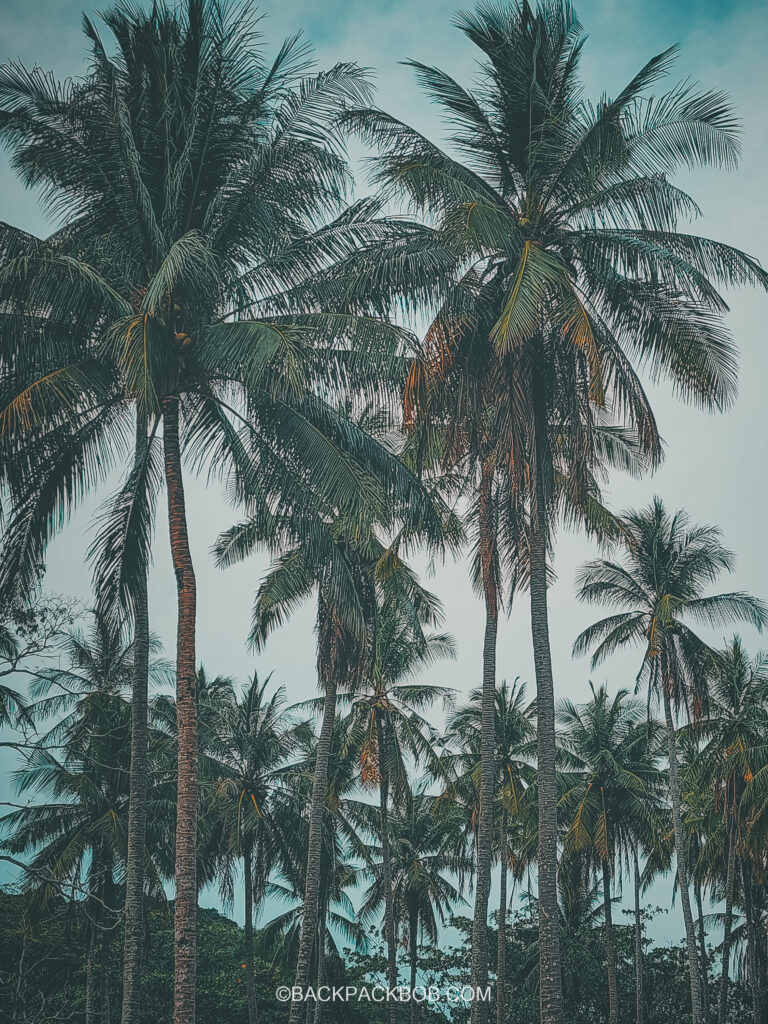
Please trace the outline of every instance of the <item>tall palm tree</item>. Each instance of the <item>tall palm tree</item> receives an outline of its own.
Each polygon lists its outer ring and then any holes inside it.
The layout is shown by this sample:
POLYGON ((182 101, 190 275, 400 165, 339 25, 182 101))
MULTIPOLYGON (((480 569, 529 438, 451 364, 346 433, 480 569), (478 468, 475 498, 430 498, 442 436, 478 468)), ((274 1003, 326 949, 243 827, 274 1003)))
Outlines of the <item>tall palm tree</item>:
MULTIPOLYGON (((681 221, 697 213, 696 203, 669 180, 679 166, 735 166, 738 150, 736 122, 724 96, 685 83, 653 98, 648 90, 671 71, 674 47, 652 58, 616 96, 593 105, 582 98, 579 62, 584 39, 571 4, 562 1, 522 3, 483 5, 455 22, 479 49, 484 61, 478 86, 470 92, 440 69, 411 62, 422 85, 450 122, 449 153, 404 123, 379 110, 350 111, 346 121, 382 152, 372 171, 385 197, 403 197, 411 209, 428 214, 429 224, 402 224, 400 242, 364 247, 355 255, 356 282, 344 291, 348 301, 385 309, 401 295, 428 305, 436 316, 411 371, 405 397, 407 423, 441 416, 433 397, 449 388, 463 414, 453 435, 459 450, 482 456, 472 468, 476 501, 499 479, 513 499, 509 528, 527 552, 537 693, 540 788, 539 869, 541 948, 541 1018, 547 1024, 563 1019, 557 947, 555 709, 547 608, 548 562, 554 524, 566 501, 570 511, 589 505, 588 472, 596 457, 591 406, 635 430, 648 459, 659 460, 660 446, 654 416, 629 356, 673 381, 682 397, 722 409, 734 395, 736 356, 720 320, 726 307, 717 284, 768 283, 757 262, 730 247, 680 230, 681 221), (480 369, 466 388, 461 368, 480 369), (569 487, 556 488, 564 461, 569 487)), ((484 912, 488 892, 491 790, 486 781, 473 946, 475 983, 485 979, 484 912)), ((492 679, 486 678, 485 780, 492 778, 492 679)), ((493 586, 486 589, 488 647, 493 646, 493 586)), ((483 554, 490 569, 495 559, 492 537, 483 554)))
MULTIPOLYGON (((296 36, 285 43, 272 63, 263 61, 252 21, 214 0, 189 0, 182 9, 156 4, 149 13, 121 6, 103 16, 116 44, 107 48, 87 19, 91 66, 85 80, 60 85, 41 71, 6 65, 0 78, 0 130, 19 172, 63 215, 64 226, 44 241, 3 227, 1 285, 4 351, 0 427, 9 457, 2 459, 3 475, 14 495, 1 588, 26 587, 59 517, 50 510, 69 507, 109 469, 115 448, 135 446, 134 467, 109 509, 97 543, 96 570, 105 599, 120 600, 134 612, 137 633, 146 633, 143 605, 155 495, 164 478, 178 603, 177 681, 179 725, 176 866, 176 1024, 194 1017, 196 772, 195 673, 196 584, 188 537, 181 455, 250 477, 254 460, 243 458, 246 448, 258 453, 260 493, 276 493, 307 480, 336 507, 354 506, 361 479, 337 447, 351 436, 316 393, 321 378, 326 396, 356 375, 374 350, 388 359, 404 335, 317 298, 297 311, 287 297, 304 275, 352 250, 375 210, 362 203, 337 217, 348 181, 335 114, 345 100, 361 102, 367 95, 363 73, 349 64, 309 78, 307 52, 296 36), (137 406, 137 437, 127 412, 137 406)), ((123 1020, 135 1024, 139 1014, 141 810, 134 822, 123 1020)), ((135 777, 143 762, 138 733, 135 777)))
POLYGON ((623 558, 620 562, 601 559, 586 564, 577 575, 577 596, 583 601, 616 606, 623 611, 603 619, 581 633, 574 645, 574 654, 582 654, 593 648, 593 667, 624 646, 640 644, 644 652, 638 682, 645 681, 651 695, 663 701, 678 881, 684 920, 694 1023, 701 1024, 703 1011, 702 982, 689 894, 690 883, 682 810, 674 711, 684 706, 694 718, 701 712, 710 651, 687 623, 691 621, 717 627, 732 621, 747 621, 761 629, 768 621, 768 614, 762 602, 743 592, 705 595, 706 588, 724 571, 734 570, 734 556, 723 546, 718 528, 692 526, 685 511, 670 515, 657 497, 648 508, 624 514, 623 558))
POLYGON ((583 854, 602 881, 603 907, 610 1023, 617 1024, 619 1015, 615 936, 613 932, 611 883, 640 841, 658 832, 666 780, 658 765, 662 755, 661 730, 657 723, 645 720, 645 709, 642 702, 630 699, 626 690, 619 690, 612 699, 604 686, 595 690, 590 683, 593 699, 581 706, 565 700, 558 706, 559 738, 566 760, 570 784, 560 803, 567 822, 563 850, 583 854))
MULTIPOLYGON (((436 612, 393 547, 388 549, 374 534, 369 513, 368 525, 330 518, 305 501, 295 506, 291 515, 273 516, 258 509, 257 514, 223 534, 216 545, 219 562, 224 566, 250 554, 257 543, 268 543, 278 556, 258 589, 254 606, 252 638, 257 645, 263 644, 272 630, 312 593, 317 593, 317 673, 323 696, 322 721, 314 767, 307 850, 302 928, 296 968, 296 986, 305 991, 308 984, 318 922, 323 813, 328 777, 328 767, 339 691, 353 691, 372 673, 376 612, 381 592, 397 593, 417 609, 423 622, 436 612)), ((387 516, 389 522, 416 514, 424 526, 429 524, 417 506, 430 499, 412 485, 408 479, 398 493, 394 491, 387 516), (403 508, 409 497, 416 503, 403 508)), ((290 1024, 299 1024, 303 1004, 298 1000, 291 1003, 290 1024)), ((440 522, 436 512, 431 515, 439 531, 440 522)))

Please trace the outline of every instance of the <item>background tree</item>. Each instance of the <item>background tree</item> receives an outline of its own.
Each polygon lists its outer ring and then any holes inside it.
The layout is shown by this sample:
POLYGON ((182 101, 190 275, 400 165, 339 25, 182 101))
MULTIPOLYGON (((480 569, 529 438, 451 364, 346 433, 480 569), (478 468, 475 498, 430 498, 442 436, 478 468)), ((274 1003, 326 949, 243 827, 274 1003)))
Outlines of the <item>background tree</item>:
POLYGON ((689 729, 700 745, 694 782, 700 797, 711 814, 710 827, 703 830, 703 842, 695 868, 697 875, 717 887, 725 899, 717 1024, 726 1020, 734 903, 738 874, 739 846, 744 852, 748 845, 749 824, 745 816, 744 796, 750 781, 765 767, 764 737, 768 722, 768 676, 764 655, 751 660, 738 637, 734 637, 728 645, 714 655, 704 714, 689 725, 689 729))
POLYGON ((32 693, 41 698, 29 707, 30 717, 39 724, 54 716, 56 720, 33 748, 23 752, 23 766, 14 773, 18 792, 49 798, 9 812, 1 819, 4 849, 31 856, 26 874, 26 887, 35 891, 43 905, 67 885, 84 895, 84 923, 88 933, 86 962, 85 1017, 87 1024, 110 1024, 109 972, 106 968, 112 937, 119 923, 118 877, 125 854, 124 842, 128 807, 128 760, 130 748, 130 709, 122 693, 130 686, 132 649, 108 623, 95 617, 89 636, 73 630, 64 641, 70 669, 52 670, 39 680, 32 693))
MULTIPOLYGON (((460 852, 461 812, 455 805, 435 799, 421 789, 410 794, 402 807, 394 808, 390 816, 392 867, 395 912, 404 944, 408 950, 410 991, 417 987, 419 937, 424 935, 432 944, 438 941, 438 927, 447 923, 449 914, 462 901, 461 890, 466 872, 471 869, 471 860, 460 852)), ((361 908, 361 913, 366 917, 382 907, 385 897, 379 850, 373 848, 371 862, 361 871, 372 874, 372 882, 361 908)), ((420 1013, 418 1000, 410 999, 410 1020, 415 1023, 420 1013)), ((376 835, 381 827, 373 811, 370 816, 376 835)))
POLYGON ((741 619, 761 628, 768 620, 764 603, 742 592, 706 595, 705 590, 724 571, 733 571, 735 557, 723 546, 717 528, 692 526, 683 510, 671 516, 657 497, 648 508, 624 514, 623 561, 598 560, 586 564, 577 576, 577 595, 580 600, 620 607, 623 611, 597 622, 578 637, 574 645, 575 655, 593 649, 592 666, 598 665, 611 654, 629 644, 640 644, 644 649, 638 681, 645 681, 651 695, 661 699, 664 711, 678 881, 685 926, 694 1022, 702 1020, 702 982, 689 894, 689 868, 687 862, 673 709, 686 708, 693 718, 701 712, 709 650, 687 624, 690 620, 715 627, 741 619))
POLYGON ((557 710, 561 729, 559 741, 567 757, 568 788, 560 802, 566 825, 564 853, 580 853, 602 883, 610 1023, 617 1024, 619 1017, 616 947, 612 913, 612 883, 639 843, 657 834, 664 807, 662 795, 667 782, 659 766, 661 755, 661 731, 657 723, 645 720, 645 710, 641 702, 630 699, 627 690, 621 690, 611 699, 605 687, 592 688, 592 700, 578 706, 569 701, 562 702, 557 710))
MULTIPOLYGON (((285 708, 285 690, 281 686, 269 697, 266 692, 270 679, 269 675, 262 683, 255 672, 242 694, 231 701, 217 702, 212 748, 216 777, 215 785, 221 799, 219 809, 224 818, 229 849, 242 863, 244 902, 244 966, 249 1024, 255 1024, 257 1017, 253 932, 254 914, 264 897, 269 866, 268 836, 272 807, 272 795, 279 771, 291 752, 298 736, 292 713, 285 708)), ((229 885, 229 872, 223 878, 229 885)))
MULTIPOLYGON (((351 697, 351 712, 359 726, 360 745, 359 753, 361 783, 366 787, 378 786, 380 818, 381 869, 384 888, 384 931, 387 950, 387 983, 391 990, 398 986, 396 928, 388 816, 391 797, 395 805, 401 805, 410 792, 411 763, 422 764, 435 755, 436 730, 424 715, 440 700, 445 708, 451 704, 451 691, 444 687, 417 683, 412 677, 439 658, 455 656, 451 636, 424 632, 424 623, 435 621, 442 611, 432 594, 417 591, 405 603, 399 589, 392 590, 390 581, 389 592, 377 612, 375 622, 375 645, 370 674, 351 697)), ((393 1000, 388 1006, 390 1021, 396 1020, 397 1006, 393 1000)))
MULTIPOLYGON (((494 710, 495 791, 497 795, 496 821, 497 849, 500 868, 499 901, 497 919, 498 932, 496 978, 496 997, 497 1015, 501 1023, 506 1005, 506 946, 505 933, 508 909, 507 879, 510 868, 518 877, 524 862, 519 845, 510 843, 511 833, 521 834, 520 820, 525 812, 526 791, 534 778, 535 727, 533 721, 533 709, 525 703, 525 685, 516 681, 510 687, 505 681, 496 688, 494 710)), ((437 770, 446 777, 448 798, 461 792, 465 804, 469 796, 469 810, 471 822, 477 823, 483 724, 482 715, 482 690, 476 689, 469 694, 469 703, 459 709, 449 722, 447 734, 454 744, 454 752, 444 754, 437 770)))

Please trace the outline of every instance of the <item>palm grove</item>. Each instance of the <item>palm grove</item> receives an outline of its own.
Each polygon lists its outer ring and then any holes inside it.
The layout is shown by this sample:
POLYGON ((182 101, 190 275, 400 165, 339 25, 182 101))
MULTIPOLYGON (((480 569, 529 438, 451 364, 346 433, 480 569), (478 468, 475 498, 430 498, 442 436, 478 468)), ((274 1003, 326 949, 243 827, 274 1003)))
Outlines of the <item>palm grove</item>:
MULTIPOLYGON (((471 91, 439 69, 412 62, 416 78, 449 125, 443 147, 377 107, 366 72, 348 63, 318 73, 298 35, 267 58, 250 9, 194 0, 183 6, 116 7, 85 25, 88 72, 74 83, 13 63, 0 68, 0 136, 22 181, 37 191, 57 229, 45 239, 0 225, 0 433, 2 717, 16 733, 18 803, 3 818, 2 846, 22 881, 7 910, 24 941, 8 977, 13 1021, 57 1020, 40 986, 29 988, 25 946, 75 928, 83 958, 82 1020, 136 1024, 150 1013, 185 1024, 204 1011, 205 942, 227 938, 197 912, 201 887, 216 883, 226 904, 242 887, 246 929, 235 941, 245 996, 237 1019, 320 1020, 345 1010, 298 999, 283 1007, 257 994, 257 965, 283 963, 301 990, 363 967, 393 988, 451 967, 423 949, 467 900, 472 913, 455 971, 476 989, 495 979, 495 1006, 475 999, 453 1011, 472 1020, 644 1020, 651 1010, 642 892, 657 874, 674 870, 686 941, 673 966, 689 983, 680 1014, 695 1023, 763 1017, 766 999, 766 817, 768 672, 735 638, 716 650, 697 634, 768 622, 758 598, 717 588, 735 562, 716 528, 699 526, 659 501, 623 514, 604 506, 600 489, 613 472, 650 473, 662 458, 661 437, 641 378, 670 380, 679 398, 719 412, 735 399, 737 364, 721 289, 768 285, 768 276, 751 256, 683 229, 700 210, 672 180, 677 169, 737 166, 739 125, 726 97, 688 82, 668 86, 675 49, 653 57, 615 98, 584 99, 578 65, 585 38, 569 4, 485 4, 454 19, 481 59, 471 91), (237 524, 224 523, 213 556, 222 568, 266 550, 273 560, 255 595, 251 643, 260 648, 308 597, 316 603, 318 701, 291 708, 282 689, 254 676, 244 688, 202 671, 196 653, 196 583, 184 483, 194 473, 221 484, 241 512, 237 524), (582 705, 556 701, 547 602, 558 526, 581 528, 605 549, 577 578, 578 597, 609 612, 574 642, 594 663, 629 645, 637 651, 637 696, 595 688, 582 705), (407 564, 410 552, 469 557, 470 581, 485 605, 481 684, 466 702, 418 679, 426 664, 453 654, 438 602, 407 564), (41 595, 46 549, 76 507, 101 498, 90 554, 94 596, 87 629, 74 608, 41 595), (147 590, 159 500, 164 498, 178 603, 175 658, 163 662, 149 620, 147 590), (513 600, 529 600, 536 692, 498 678, 496 635, 513 600), (172 895, 173 995, 150 1011, 156 951, 167 893, 172 895), (354 199, 345 146, 351 136, 370 149, 370 197, 354 199), (706 946, 702 894, 724 901, 715 966, 706 946), (615 924, 613 902, 626 875, 636 889, 632 929, 615 924), (277 898, 292 906, 255 929, 258 912, 277 898), (499 864, 500 905, 490 908, 492 865, 499 864), (431 724, 442 703, 449 718, 443 732, 431 724), (514 890, 526 909, 508 922, 514 890)), ((409 1001, 365 1010, 388 1022, 445 1012, 409 1001)))

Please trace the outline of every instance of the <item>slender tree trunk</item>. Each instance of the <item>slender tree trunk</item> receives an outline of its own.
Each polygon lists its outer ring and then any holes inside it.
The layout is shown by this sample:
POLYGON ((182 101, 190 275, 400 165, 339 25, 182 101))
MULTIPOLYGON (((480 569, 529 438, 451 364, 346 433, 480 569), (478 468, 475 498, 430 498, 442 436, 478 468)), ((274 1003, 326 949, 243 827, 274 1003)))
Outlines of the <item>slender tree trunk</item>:
POLYGON ((28 948, 28 932, 26 918, 26 913, 23 919, 23 926, 21 932, 21 948, 19 957, 17 974, 14 994, 11 1020, 13 1024, 18 1024, 20 1014, 24 1012, 25 996, 25 985, 26 963, 28 948))
POLYGON ((176 578, 178 607, 176 675, 177 735, 177 805, 175 861, 174 953, 174 1024, 195 1024, 196 971, 197 865, 197 774, 198 766, 195 655, 196 609, 196 582, 189 544, 179 438, 179 398, 171 397, 163 401, 164 454, 171 553, 176 578))
POLYGON ((741 863, 741 870, 745 901, 745 918, 747 937, 747 958, 749 989, 751 996, 753 1024, 761 1024, 760 1009, 759 977, 757 959, 757 940, 754 916, 754 904, 749 871, 746 863, 742 858, 741 863))
POLYGON ((498 923, 497 970, 496 995, 496 1012, 497 1024, 504 1024, 506 1005, 506 939, 507 905, 508 844, 507 840, 508 814, 507 809, 502 809, 501 826, 500 859, 500 889, 498 923))
MULTIPOLYGON (((471 984, 474 989, 484 989, 488 982, 488 906, 490 890, 493 831, 493 814, 495 763, 495 709, 496 651, 498 624, 497 562, 495 518, 493 506, 493 470, 483 465, 479 494, 479 538, 486 617, 483 654, 481 713, 481 764, 478 824, 476 838, 476 865, 477 871, 472 938, 471 965, 471 984)), ((487 1014, 486 1003, 474 998, 470 1008, 470 1024, 482 1024, 487 1014)))
MULTIPOLYGON (((388 767, 385 748, 385 737, 379 712, 376 711, 377 740, 379 755, 379 771, 380 783, 379 788, 380 806, 382 862, 382 869, 385 892, 385 939, 387 947, 387 983, 389 988, 393 990, 397 987, 398 977, 397 973, 395 923, 388 812, 389 792, 388 767)), ((395 1024, 397 1017, 397 1003, 393 1000, 388 1000, 388 1018, 391 1024, 395 1024)))
POLYGON ((609 1018, 610 1024, 618 1024, 618 993, 616 969, 616 956, 615 939, 612 916, 610 870, 608 861, 604 859, 602 865, 604 908, 604 924, 609 1001, 609 1018))
POLYGON ((708 971, 706 945, 706 939, 701 888, 699 882, 695 879, 694 886, 698 917, 698 934, 701 965, 703 1015, 706 1024, 710 1024, 710 1014, 708 984, 708 971))
POLYGON ((97 972, 96 965, 97 960, 96 927, 93 921, 89 921, 89 939, 86 963, 85 1019, 85 1024, 96 1024, 96 976, 97 972))
MULTIPOLYGON (((148 756, 148 710, 149 632, 147 581, 145 576, 139 583, 134 602, 133 669, 131 715, 131 745, 129 787, 129 808, 127 833, 124 920, 122 1024, 140 1024, 140 1006, 144 928, 143 914, 146 829, 146 807, 148 756)), ((145 416, 137 411, 136 462, 142 457, 147 443, 145 416)))
POLYGON ((252 841, 249 835, 244 841, 243 846, 244 896, 245 913, 244 924, 244 954, 248 1020, 248 1024, 256 1024, 257 1018, 257 1011, 254 969, 253 916, 252 841))
POLYGON ((721 969, 719 995, 718 1024, 725 1024, 727 1015, 731 939, 735 883, 736 839, 736 831, 734 818, 729 817, 725 902, 724 931, 722 947, 721 969))
POLYGON ((636 997, 636 1024, 643 1024, 644 1016, 643 952, 643 926, 641 908, 641 884, 639 862, 636 846, 633 851, 634 859, 634 909, 635 925, 634 929, 635 949, 635 975, 636 997))
MULTIPOLYGON (((326 970, 326 964, 324 942, 324 937, 326 910, 326 906, 325 899, 322 898, 316 939, 317 959, 317 988, 318 992, 321 986, 325 984, 326 970)), ((318 999, 315 1005, 314 1024, 321 1024, 324 1016, 324 1004, 318 999)))
POLYGON ((100 978, 100 1018, 101 1024, 110 1024, 111 1018, 110 989, 110 956, 111 932, 105 932, 102 938, 100 978))
MULTIPOLYGON (((111 925, 115 924, 113 914, 101 907, 102 932, 101 936, 99 993, 100 1003, 100 1024, 110 1024, 111 1020, 110 965, 111 944, 113 933, 111 925)), ((105 866, 102 878, 102 888, 101 897, 104 904, 110 908, 114 905, 112 864, 110 859, 105 866)))
POLYGON ((557 786, 555 760, 555 707, 547 606, 547 529, 541 461, 537 458, 535 507, 531 510, 530 553, 530 580, 531 624, 537 691, 537 740, 539 796, 538 803, 538 906, 539 928, 540 1024, 562 1024, 563 1014, 557 890, 557 786))
POLYGON ((684 919, 687 955, 689 968, 692 1008, 692 1024, 703 1024, 702 999, 702 983, 696 939, 690 901, 686 852, 686 838, 683 829, 675 731, 668 688, 662 683, 669 766, 669 782, 672 807, 678 882, 684 919))
MULTIPOLYGON (((317 989, 318 966, 319 938, 316 930, 313 942, 308 985, 317 989)), ((318 1004, 316 999, 312 1001, 306 998, 304 1018, 305 1024, 312 1024, 315 1018, 317 1012, 318 1004)))
POLYGON ((410 1004, 410 1016, 411 1024, 416 1024, 418 1013, 418 1006, 413 997, 413 993, 416 987, 417 975, 418 951, 418 912, 409 911, 409 942, 410 964, 410 991, 411 995, 410 1004))
POLYGON ((88 896, 86 900, 86 907, 88 926, 88 945, 86 961, 85 1024, 97 1024, 98 1010, 100 1004, 101 986, 100 974, 102 943, 98 941, 100 930, 99 926, 103 923, 103 909, 105 881, 105 871, 103 850, 102 846, 98 844, 91 849, 91 862, 89 870, 88 896))
MULTIPOLYGON (((295 978, 295 984, 303 993, 308 986, 312 953, 318 921, 320 876, 322 845, 322 830, 332 736, 335 718, 337 693, 336 682, 332 675, 326 682, 322 725, 318 742, 311 801, 306 876, 301 932, 295 978)), ((302 1018, 302 1002, 293 1001, 290 1008, 289 1024, 299 1024, 302 1018)))

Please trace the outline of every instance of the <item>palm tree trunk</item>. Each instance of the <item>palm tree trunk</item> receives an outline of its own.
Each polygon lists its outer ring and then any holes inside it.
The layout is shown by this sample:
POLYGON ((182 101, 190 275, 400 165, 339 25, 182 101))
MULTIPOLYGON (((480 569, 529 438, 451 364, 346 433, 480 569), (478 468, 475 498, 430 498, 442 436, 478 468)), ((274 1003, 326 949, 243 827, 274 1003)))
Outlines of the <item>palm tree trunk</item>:
MULTIPOLYGON (((332 673, 326 682, 322 724, 318 742, 311 801, 307 861, 301 934, 296 969, 295 984, 303 993, 308 986, 312 953, 318 921, 320 872, 321 864, 323 821, 332 736, 335 718, 337 693, 336 681, 332 673)), ((299 1024, 302 1017, 302 1002, 293 1001, 290 1008, 289 1024, 299 1024)))
MULTIPOLYGON (((101 907, 102 925, 100 959, 100 1024, 110 1024, 111 1018, 110 985, 110 955, 114 921, 113 914, 101 907)), ((110 858, 103 871, 101 897, 104 904, 110 908, 114 905, 113 888, 113 868, 110 858)))
POLYGON ((708 984, 708 970, 702 896, 700 883, 695 879, 694 886, 698 917, 698 935, 701 966, 703 1014, 706 1024, 710 1023, 710 1014, 708 984))
POLYGON ((644 1016, 643 951, 643 926, 641 908, 641 886, 639 862, 636 846, 633 851, 634 859, 634 876, 635 958, 636 1013, 636 1024, 643 1024, 644 1016))
POLYGON ((609 1001, 609 1018, 610 1024, 618 1024, 618 994, 616 968, 616 960, 615 937, 613 927, 611 899, 610 867, 607 860, 603 859, 602 865, 604 908, 604 922, 609 1001))
POLYGON ((671 708, 670 696, 666 685, 662 684, 669 766, 669 782, 673 816, 674 835, 678 881, 684 920, 686 943, 690 980, 692 1011, 692 1024, 703 1024, 702 1003, 702 981, 689 893, 686 851, 686 839, 683 829, 675 731, 671 708))
POLYGON ((744 896, 745 919, 747 938, 747 960, 749 989, 751 997, 753 1024, 761 1024, 760 1012, 759 983, 759 978, 757 960, 757 940, 754 916, 754 904, 749 871, 745 861, 741 859, 741 868, 744 896))
POLYGON ((89 939, 86 963, 85 1019, 85 1024, 96 1024, 96 962, 97 958, 96 937, 96 927, 94 921, 89 921, 89 939))
MULTIPOLYGON (((319 992, 320 987, 325 984, 326 966, 324 943, 325 918, 326 914, 325 905, 325 900, 321 900, 322 904, 321 912, 319 916, 318 929, 316 938, 317 958, 317 991, 319 992)), ((314 1024, 322 1024, 324 1007, 323 1003, 318 998, 315 1004, 314 1020, 314 1024)))
POLYGON ((257 1012, 254 967, 253 921, 252 839, 248 836, 243 843, 244 900, 245 915, 244 920, 244 954, 248 1020, 248 1024, 256 1024, 257 1018, 257 1012))
MULTIPOLYGON (((376 711, 377 740, 379 755, 379 785, 381 832, 382 869, 385 893, 385 939, 387 947, 387 985, 393 991, 397 986, 396 943, 393 886, 392 879, 390 841, 388 816, 389 784, 387 759, 384 747, 385 739, 379 712, 376 711)), ((393 1000, 388 1000, 388 1018, 391 1024, 395 1024, 397 1017, 397 1003, 393 1000)))
POLYGON ((541 460, 537 458, 535 507, 531 510, 530 553, 530 582, 531 624, 537 693, 537 746, 539 797, 538 802, 538 892, 540 999, 540 1024, 562 1024, 563 1016, 557 892, 557 786, 555 760, 555 709, 547 605, 547 530, 541 460))
POLYGON ((189 543, 179 441, 179 398, 169 396, 163 403, 164 455, 171 553, 176 578, 178 611, 176 672, 177 740, 177 802, 175 868, 174 944, 174 1024, 194 1024, 196 987, 197 852, 197 774, 198 766, 195 662, 196 600, 196 583, 189 543))
POLYGON ((102 847, 98 844, 91 849, 91 862, 89 870, 88 896, 86 900, 86 910, 88 925, 88 945, 86 961, 85 1024, 96 1024, 101 987, 100 980, 100 957, 101 945, 97 940, 102 919, 104 888, 104 863, 102 847))
POLYGON ((409 943, 410 965, 410 1016, 411 1024, 416 1024, 418 1012, 418 1005, 412 996, 416 987, 417 973, 418 951, 418 911, 409 910, 409 943))
MULTIPOLYGON (((490 892, 495 762, 495 708, 496 652, 498 624, 498 605, 496 571, 496 537, 493 503, 493 470, 484 465, 479 490, 479 541, 486 615, 483 656, 481 712, 481 764, 478 824, 476 838, 476 884, 472 939, 471 966, 471 984, 474 990, 485 989, 488 982, 488 905, 490 892)), ((482 1024, 486 1016, 486 1003, 474 998, 470 1010, 470 1024, 482 1024)))
POLYGON ((507 912, 507 885, 508 845, 507 841, 508 813, 506 809, 502 809, 500 855, 500 889, 498 923, 497 969, 496 996, 496 1010, 497 1024, 504 1024, 506 1005, 506 934, 507 912))
MULTIPOLYGON (((314 980, 315 993, 317 989, 318 961, 318 954, 319 948, 318 935, 316 931, 312 949, 312 954, 310 962, 310 972, 308 981, 308 985, 312 988, 314 980)), ((317 1010, 317 1001, 315 997, 315 1001, 306 998, 304 1020, 305 1024, 310 1024, 314 1021, 317 1010)))
MULTIPOLYGON (((140 581, 134 602, 133 668, 131 715, 131 744, 129 786, 129 808, 127 833, 124 920, 122 1024, 140 1024, 140 1005, 144 927, 143 919, 147 776, 148 766, 148 710, 149 632, 147 581, 145 577, 140 581)), ((145 417, 137 412, 136 461, 140 458, 147 443, 145 417)))
POLYGON ((106 931, 102 937, 100 976, 100 1024, 110 1024, 111 1018, 110 993, 110 974, 109 970, 110 962, 110 951, 111 931, 106 931))
POLYGON ((734 819, 730 816, 728 832, 728 851, 726 877, 724 930, 722 952, 718 1016, 718 1024, 725 1024, 727 1015, 731 937, 733 917, 733 908, 735 884, 736 832, 734 819))

